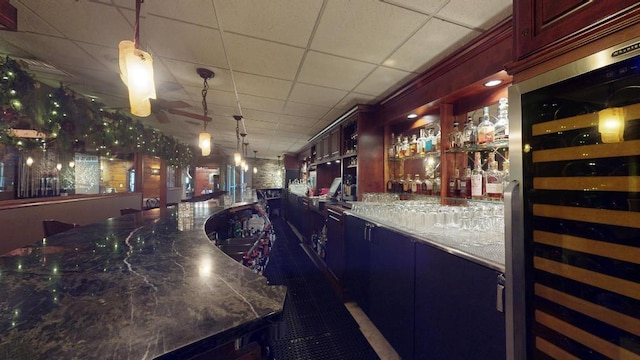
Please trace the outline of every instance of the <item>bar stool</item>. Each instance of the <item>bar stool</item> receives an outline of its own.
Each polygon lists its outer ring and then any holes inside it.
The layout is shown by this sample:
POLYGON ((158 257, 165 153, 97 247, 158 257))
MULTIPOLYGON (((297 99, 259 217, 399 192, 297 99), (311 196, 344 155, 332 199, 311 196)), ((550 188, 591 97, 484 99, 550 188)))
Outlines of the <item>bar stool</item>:
POLYGON ((80 226, 79 224, 72 223, 68 223, 52 219, 42 220, 43 227, 44 237, 48 237, 80 226))

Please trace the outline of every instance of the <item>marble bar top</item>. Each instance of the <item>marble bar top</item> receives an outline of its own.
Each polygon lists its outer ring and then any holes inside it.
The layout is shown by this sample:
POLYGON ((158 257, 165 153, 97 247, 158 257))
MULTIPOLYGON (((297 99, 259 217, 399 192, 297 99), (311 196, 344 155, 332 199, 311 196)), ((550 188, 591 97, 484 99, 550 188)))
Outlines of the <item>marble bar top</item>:
POLYGON ((182 203, 170 209, 156 209, 109 219, 52 236, 32 246, 18 249, 0 256, 0 359, 148 359, 174 353, 195 344, 201 347, 216 343, 221 334, 228 334, 247 325, 270 321, 282 311, 286 290, 284 286, 268 286, 266 278, 254 273, 219 250, 206 236, 203 226, 210 217, 229 209, 215 206, 211 201, 196 203, 182 203))
POLYGON ((496 232, 469 231, 453 228, 433 228, 430 232, 419 233, 407 228, 401 226, 396 222, 377 219, 346 209, 345 214, 358 217, 377 226, 382 227, 403 235, 416 241, 428 244, 441 250, 503 273, 505 272, 505 243, 504 234, 496 232))

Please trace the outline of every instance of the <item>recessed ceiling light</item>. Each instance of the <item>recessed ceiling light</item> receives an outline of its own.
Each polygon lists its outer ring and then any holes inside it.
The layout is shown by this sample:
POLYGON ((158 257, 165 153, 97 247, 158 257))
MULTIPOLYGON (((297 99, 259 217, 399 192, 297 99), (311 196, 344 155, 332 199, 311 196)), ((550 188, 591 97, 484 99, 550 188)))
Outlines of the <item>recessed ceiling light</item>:
POLYGON ((484 84, 485 87, 493 87, 498 85, 502 83, 502 80, 494 79, 495 80, 490 80, 485 83, 484 84))
POLYGON ((410 114, 406 117, 410 119, 417 118, 418 115, 414 113, 410 114))

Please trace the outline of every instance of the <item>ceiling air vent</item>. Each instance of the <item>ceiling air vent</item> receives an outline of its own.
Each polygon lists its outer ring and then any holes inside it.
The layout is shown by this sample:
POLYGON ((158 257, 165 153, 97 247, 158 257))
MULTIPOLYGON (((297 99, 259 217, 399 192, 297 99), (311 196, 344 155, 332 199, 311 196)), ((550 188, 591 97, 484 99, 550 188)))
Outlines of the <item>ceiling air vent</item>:
POLYGON ((20 63, 29 70, 35 72, 45 73, 66 76, 70 76, 69 74, 57 68, 52 65, 39 60, 17 57, 14 59, 20 63))

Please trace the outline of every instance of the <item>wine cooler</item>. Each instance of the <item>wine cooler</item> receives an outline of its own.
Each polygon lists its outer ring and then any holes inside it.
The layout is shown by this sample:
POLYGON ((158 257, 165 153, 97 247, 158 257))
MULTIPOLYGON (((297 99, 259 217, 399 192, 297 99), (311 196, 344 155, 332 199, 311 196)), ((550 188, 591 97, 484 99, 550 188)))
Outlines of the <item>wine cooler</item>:
POLYGON ((511 128, 510 146, 512 183, 509 196, 505 196, 511 224, 507 232, 507 258, 508 358, 520 359, 640 359, 640 39, 635 39, 512 86, 509 91, 511 128))

